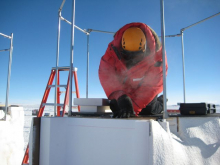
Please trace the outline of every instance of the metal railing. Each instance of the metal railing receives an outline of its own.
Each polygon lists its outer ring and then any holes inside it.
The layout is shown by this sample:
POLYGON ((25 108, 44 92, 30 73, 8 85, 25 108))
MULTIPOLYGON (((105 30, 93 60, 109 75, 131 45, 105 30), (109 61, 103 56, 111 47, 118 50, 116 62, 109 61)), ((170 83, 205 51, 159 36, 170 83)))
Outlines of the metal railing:
MULTIPOLYGON (((167 106, 166 99, 167 101, 166 94, 166 76, 165 57, 165 38, 168 37, 181 37, 182 47, 182 57, 183 77, 183 93, 184 103, 186 102, 185 81, 185 70, 184 53, 184 49, 183 32, 187 29, 198 24, 216 16, 220 14, 220 12, 202 20, 184 28, 180 29, 180 34, 170 35, 165 35, 165 29, 164 4, 164 0, 160 0, 161 18, 161 36, 162 44, 163 64, 163 92, 164 98, 163 96, 164 106, 164 110, 163 119, 165 119, 168 117, 167 110, 167 106)), ((74 40, 74 28, 76 28, 81 31, 87 35, 87 63, 86 82, 86 98, 88 98, 88 94, 89 86, 88 88, 89 78, 89 37, 91 32, 107 33, 110 34, 114 35, 116 33, 114 32, 90 29, 84 30, 80 28, 75 25, 75 0, 73 0, 72 17, 72 23, 61 16, 61 13, 65 0, 63 0, 63 1, 58 12, 59 16, 58 36, 58 46, 59 46, 60 25, 60 20, 62 20, 66 22, 71 25, 72 25, 72 37, 70 61, 70 68, 74 67, 73 66, 74 40)), ((72 92, 71 94, 72 88, 72 79, 70 79, 70 89, 69 94, 70 98, 69 109, 70 107, 69 112, 71 111, 72 103, 72 92)), ((57 57, 59 58, 59 49, 58 47, 57 53, 57 57)), ((58 59, 57 61, 58 64, 58 59)), ((57 88, 57 83, 56 86, 57 88)))
POLYGON ((166 99, 167 101, 166 88, 166 68, 165 53, 165 26, 164 11, 164 0, 159 1, 162 3, 160 3, 161 7, 160 5, 161 13, 161 32, 162 48, 162 54, 163 70, 163 111, 164 109, 163 115, 163 119, 167 119, 168 117, 167 107, 167 103, 166 99))
POLYGON ((10 85, 11 69, 12 61, 13 45, 13 33, 11 33, 11 36, 6 35, 2 33, 0 33, 0 35, 11 40, 10 43, 10 47, 11 48, 7 49, 0 50, 0 52, 5 51, 9 51, 9 59, 8 68, 7 81, 6 94, 5 105, 4 114, 5 112, 3 120, 6 120, 6 115, 8 111, 8 103, 9 93, 10 85))
POLYGON ((184 93, 183 95, 184 99, 184 103, 186 102, 186 98, 185 94, 186 96, 185 92, 186 94, 185 89, 185 68, 184 53, 184 46, 183 33, 185 30, 190 28, 209 19, 210 19, 220 14, 220 12, 219 12, 215 14, 202 20, 190 25, 186 27, 181 29, 180 31, 182 46, 182 59, 183 75, 183 93, 184 93))
POLYGON ((87 35, 89 35, 90 34, 86 31, 82 29, 75 25, 75 0, 72 1, 72 22, 71 22, 64 18, 61 14, 63 7, 65 3, 65 0, 63 0, 61 5, 58 11, 58 27, 57 44, 56 62, 56 66, 55 83, 55 89, 54 106, 54 116, 56 116, 57 106, 57 99, 56 99, 58 94, 57 93, 57 87, 58 87, 57 83, 58 75, 57 77, 58 71, 59 60, 59 56, 60 38, 60 31, 61 21, 65 21, 67 23, 71 25, 71 42, 70 59, 70 65, 69 82, 70 86, 69 93, 69 109, 68 114, 71 115, 72 107, 72 79, 71 77, 73 76, 71 71, 73 70, 73 65, 74 47, 74 30, 75 28, 79 30, 87 35))

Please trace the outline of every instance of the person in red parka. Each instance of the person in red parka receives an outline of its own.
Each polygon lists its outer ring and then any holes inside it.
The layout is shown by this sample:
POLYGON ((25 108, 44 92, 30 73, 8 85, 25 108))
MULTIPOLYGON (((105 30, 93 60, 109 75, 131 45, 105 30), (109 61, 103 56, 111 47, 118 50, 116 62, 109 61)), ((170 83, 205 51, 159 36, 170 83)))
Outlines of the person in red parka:
MULTIPOLYGON (((135 115, 142 114, 157 114, 163 112, 163 100, 162 96, 158 97, 156 96, 163 91, 163 86, 162 47, 159 38, 153 29, 143 23, 131 23, 124 26, 115 33, 113 41, 109 43, 107 50, 101 60, 99 68, 99 76, 101 84, 110 102, 110 107, 113 113, 113 117, 122 117, 120 118, 128 117, 135 113, 135 115)), ((166 62, 166 72, 168 67, 166 62)))

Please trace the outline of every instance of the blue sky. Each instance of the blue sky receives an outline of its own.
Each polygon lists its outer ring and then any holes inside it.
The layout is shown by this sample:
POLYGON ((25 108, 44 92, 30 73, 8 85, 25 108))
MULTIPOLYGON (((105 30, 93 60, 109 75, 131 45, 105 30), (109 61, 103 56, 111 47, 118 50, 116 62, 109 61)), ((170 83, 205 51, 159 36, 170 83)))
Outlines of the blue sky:
MULTIPOLYGON (((9 35, 14 32, 14 46, 10 89, 9 104, 40 104, 50 73, 51 69, 56 63, 56 50, 58 18, 58 10, 63 0, 2 0, 0 2, 0 32, 9 35)), ((220 88, 219 84, 220 78, 219 74, 220 68, 219 62, 220 58, 219 39, 220 15, 184 31, 185 59, 186 93, 186 102, 208 102, 220 104, 220 88)), ((139 0, 114 0, 108 1, 98 0, 94 1, 88 0, 76 0, 76 15, 75 22, 77 26, 83 29, 92 29, 115 32, 124 25, 131 22, 142 22, 147 24, 153 28, 160 37, 161 30, 160 7, 160 0, 155 1, 139 0)), ((219 12, 220 12, 220 1, 216 0, 187 0, 183 1, 165 0, 165 35, 179 34, 181 29, 219 12)), ((169 66, 167 80, 167 89, 168 105, 183 101, 182 55, 181 44, 181 37, 166 38, 166 49, 169 66)), ((114 37, 110 34, 97 33, 93 32, 90 35, 90 61, 89 84, 89 98, 106 98, 105 94, 100 84, 98 76, 98 69, 100 60, 106 49, 108 44, 114 37)), ((86 59, 87 54, 86 35, 75 28, 74 62, 74 66, 78 68, 78 76, 80 95, 82 97, 86 97, 86 59)), ((61 25, 60 66, 69 66, 71 26, 62 21, 61 25)), ((0 105, 5 103, 7 72, 8 52, 0 52, 0 105)), ((62 13, 63 17, 71 21, 72 0, 66 0, 62 13)), ((9 48, 10 44, 10 40, 0 36, 0 50, 9 48)), ((61 78, 61 82, 65 83, 67 79, 65 73, 61 78)), ((49 99, 53 99, 53 89, 49 99)))

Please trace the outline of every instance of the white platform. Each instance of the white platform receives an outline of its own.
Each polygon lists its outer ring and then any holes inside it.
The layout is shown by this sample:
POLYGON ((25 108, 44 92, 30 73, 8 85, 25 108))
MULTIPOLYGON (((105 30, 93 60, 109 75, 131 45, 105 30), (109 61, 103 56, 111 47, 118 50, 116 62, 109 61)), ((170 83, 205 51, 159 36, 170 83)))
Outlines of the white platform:
MULTIPOLYGON (((62 164, 69 165, 75 164, 80 165, 198 165, 202 164, 211 165, 219 165, 220 159, 220 121, 219 117, 193 117, 169 118, 168 122, 158 122, 153 120, 133 119, 111 119, 89 118, 49 118, 45 117, 41 118, 40 139, 40 165, 58 165, 62 164)), ((31 150, 29 154, 33 154, 31 150)))
POLYGON ((58 165, 62 164, 69 165, 75 164, 80 165, 134 165, 146 165, 146 161, 150 164, 151 160, 148 155, 152 155, 149 143, 149 137, 149 121, 124 120, 110 119, 109 120, 103 119, 67 118, 42 118, 41 124, 40 153, 40 165, 58 165))
POLYGON ((80 112, 102 112, 102 113, 106 112, 107 111, 105 110, 110 111, 109 102, 109 100, 108 99, 100 98, 74 98, 74 105, 79 105, 80 107, 80 112))
POLYGON ((108 99, 100 98, 74 98, 74 105, 87 106, 109 106, 109 101, 108 99))
POLYGON ((96 112, 100 113, 98 112, 105 113, 106 111, 110 111, 110 107, 108 106, 80 106, 80 112, 96 112))

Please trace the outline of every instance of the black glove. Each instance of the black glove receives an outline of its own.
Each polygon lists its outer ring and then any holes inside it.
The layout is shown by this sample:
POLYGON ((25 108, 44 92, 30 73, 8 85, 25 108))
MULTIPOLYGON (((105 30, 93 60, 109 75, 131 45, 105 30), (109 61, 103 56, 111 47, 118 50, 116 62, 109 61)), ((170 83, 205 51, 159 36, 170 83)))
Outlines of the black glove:
POLYGON ((118 98, 118 101, 117 101, 114 99, 110 101, 110 109, 112 110, 113 114, 113 118, 128 118, 132 115, 134 114, 132 103, 131 99, 127 95, 123 95, 118 98))
POLYGON ((117 117, 118 116, 120 112, 120 107, 119 109, 118 102, 114 99, 110 101, 110 109, 112 110, 113 114, 113 118, 117 117))
POLYGON ((120 111, 118 115, 116 116, 119 118, 128 118, 132 115, 134 114, 132 103, 132 102, 129 96, 125 95, 123 95, 119 97, 118 100, 118 105, 120 109, 120 111))

